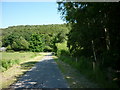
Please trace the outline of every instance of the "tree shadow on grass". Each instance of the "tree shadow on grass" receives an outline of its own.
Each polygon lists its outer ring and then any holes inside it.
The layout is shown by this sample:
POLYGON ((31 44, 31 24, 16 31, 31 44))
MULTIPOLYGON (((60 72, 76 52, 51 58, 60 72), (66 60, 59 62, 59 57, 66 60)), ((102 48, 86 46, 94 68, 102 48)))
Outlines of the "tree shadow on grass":
POLYGON ((36 61, 30 61, 32 62, 28 62, 21 64, 19 65, 21 65, 21 69, 27 70, 32 68, 35 64, 36 63, 38 62, 36 61))
POLYGON ((32 62, 28 62, 21 64, 20 65, 21 69, 26 71, 23 71, 23 74, 22 74, 18 76, 14 76, 18 79, 17 80, 19 79, 25 74, 34 66, 36 66, 34 65, 38 62, 36 61, 30 61, 32 62))

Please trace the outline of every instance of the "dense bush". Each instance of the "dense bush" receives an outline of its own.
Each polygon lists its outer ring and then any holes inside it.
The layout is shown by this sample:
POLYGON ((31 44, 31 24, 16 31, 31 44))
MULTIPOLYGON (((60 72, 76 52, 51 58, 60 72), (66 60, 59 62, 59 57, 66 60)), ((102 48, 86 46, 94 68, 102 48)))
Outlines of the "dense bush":
POLYGON ((14 39, 14 40, 11 47, 12 47, 13 50, 17 51, 24 50, 24 51, 29 49, 29 43, 22 37, 18 37, 20 38, 14 39))
POLYGON ((49 46, 45 46, 43 51, 46 52, 52 52, 54 50, 49 46))
POLYGON ((15 64, 19 64, 20 60, 0 60, 0 65, 1 63, 0 68, 0 73, 2 70, 2 72, 8 69, 14 65, 15 64))
POLYGON ((32 34, 31 37, 30 43, 29 50, 35 52, 42 52, 44 50, 45 44, 44 38, 43 35, 37 34, 32 34))

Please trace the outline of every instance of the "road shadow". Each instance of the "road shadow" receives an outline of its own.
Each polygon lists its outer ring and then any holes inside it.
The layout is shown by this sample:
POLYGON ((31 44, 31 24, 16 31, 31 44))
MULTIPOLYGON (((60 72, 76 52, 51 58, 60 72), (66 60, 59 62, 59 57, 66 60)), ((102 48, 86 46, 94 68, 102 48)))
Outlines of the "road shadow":
MULTIPOLYGON (((67 82, 66 82, 61 73, 56 63, 53 59, 49 58, 45 58, 45 59, 40 61, 37 63, 36 61, 28 62, 21 64, 21 68, 24 69, 28 69, 30 70, 26 72, 22 77, 18 79, 18 81, 10 86, 12 88, 68 88, 67 82)), ((50 55, 45 56, 48 57, 52 55, 50 55)))
POLYGON ((21 68, 22 69, 26 69, 24 70, 28 69, 27 70, 31 68, 35 65, 36 62, 37 64, 37 61, 32 61, 30 62, 25 62, 27 63, 20 64, 21 68))

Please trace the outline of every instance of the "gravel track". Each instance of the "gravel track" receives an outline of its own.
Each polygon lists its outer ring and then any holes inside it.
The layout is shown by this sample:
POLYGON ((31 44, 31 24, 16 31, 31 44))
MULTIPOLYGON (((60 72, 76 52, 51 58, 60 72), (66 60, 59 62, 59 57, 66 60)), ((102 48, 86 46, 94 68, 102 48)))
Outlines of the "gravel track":
POLYGON ((36 62, 35 66, 31 69, 24 75, 15 83, 10 86, 10 88, 69 88, 69 87, 66 81, 63 77, 56 63, 53 59, 51 54, 47 55, 41 60, 37 63, 36 62))

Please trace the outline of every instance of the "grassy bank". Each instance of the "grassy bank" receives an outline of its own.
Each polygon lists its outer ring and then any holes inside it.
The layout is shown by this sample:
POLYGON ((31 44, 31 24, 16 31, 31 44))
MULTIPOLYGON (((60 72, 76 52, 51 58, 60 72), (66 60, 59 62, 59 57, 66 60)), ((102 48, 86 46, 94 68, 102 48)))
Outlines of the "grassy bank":
POLYGON ((108 75, 107 77, 108 72, 104 70, 100 69, 99 65, 98 67, 97 65, 94 72, 93 70, 92 61, 90 58, 85 58, 87 57, 82 56, 78 58, 77 58, 77 62, 75 57, 73 57, 69 56, 69 54, 66 43, 66 42, 61 44, 57 44, 58 52, 58 59, 67 64, 68 64, 73 68, 77 69, 79 73, 80 72, 82 74, 91 81, 97 83, 100 87, 105 88, 118 88, 118 86, 113 79, 112 81, 110 80, 108 80, 108 75))
POLYGON ((17 60, 17 63, 19 60, 19 63, 13 64, 7 69, 5 71, 1 72, 0 73, 0 87, 2 88, 6 88, 10 86, 8 85, 10 85, 16 81, 17 81, 18 78, 24 74, 25 74, 26 70, 27 71, 34 66, 36 62, 37 62, 45 55, 47 54, 45 53, 41 53, 25 52, 11 52, 13 53, 8 52, 4 52, 2 53, 2 57, 1 61, 3 61, 7 63, 7 64, 11 64, 7 62, 17 60))
POLYGON ((92 68, 92 63, 88 62, 85 61, 85 58, 81 57, 83 58, 80 58, 78 62, 76 64, 75 58, 72 58, 68 56, 60 56, 59 59, 68 64, 72 67, 75 68, 87 78, 91 81, 97 83, 100 87, 105 88, 117 88, 118 87, 114 82, 110 81, 108 81, 106 76, 106 72, 103 71, 97 67, 96 68, 95 73, 92 68))
POLYGON ((92 82, 85 78, 85 76, 80 73, 76 68, 74 68, 70 65, 64 62, 57 57, 53 56, 55 57, 53 57, 56 62, 58 65, 58 66, 62 73, 64 77, 67 81, 68 85, 69 83, 70 88, 100 88, 98 85, 92 82))
POLYGON ((4 52, 0 53, 2 57, 1 56, 0 62, 1 66, 0 64, 1 68, 0 66, 0 72, 4 72, 5 71, 11 67, 16 64, 18 64, 29 59, 34 57, 37 56, 37 53, 29 52, 4 52))

